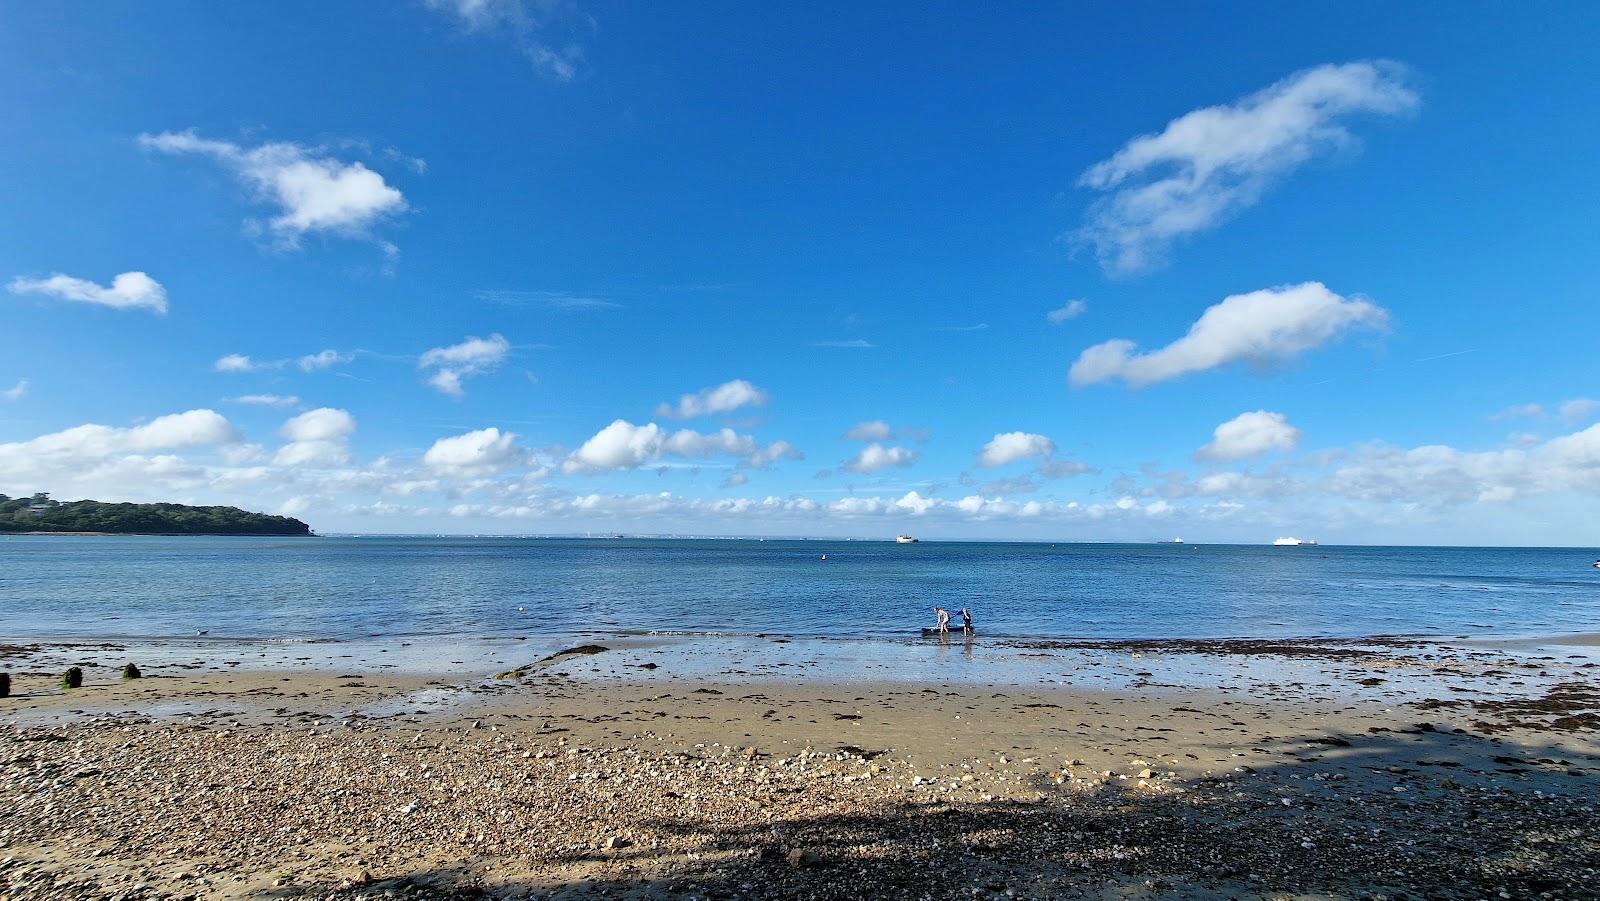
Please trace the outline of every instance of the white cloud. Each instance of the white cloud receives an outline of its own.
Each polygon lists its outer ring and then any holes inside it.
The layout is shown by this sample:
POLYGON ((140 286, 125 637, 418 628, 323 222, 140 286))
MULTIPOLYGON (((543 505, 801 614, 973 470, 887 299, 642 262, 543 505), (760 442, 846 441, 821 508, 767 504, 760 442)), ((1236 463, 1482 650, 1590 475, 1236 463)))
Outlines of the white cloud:
POLYGON ((1357 327, 1382 328, 1388 321, 1388 312, 1365 299, 1341 297, 1316 281, 1230 296, 1205 311, 1184 336, 1163 348, 1136 354, 1136 343, 1121 338, 1085 349, 1070 369, 1069 382, 1076 387, 1119 378, 1134 388, 1241 361, 1260 365, 1293 357, 1332 340, 1357 327))
POLYGON ((330 349, 302 356, 296 360, 296 364, 303 372, 310 372, 322 370, 350 361, 353 356, 330 349))
POLYGON ((423 456, 423 463, 431 469, 444 474, 478 476, 497 473, 521 464, 527 460, 527 454, 516 445, 516 434, 509 432, 502 433, 497 428, 491 427, 436 441, 423 456))
POLYGON ((843 435, 844 440, 857 441, 882 441, 889 440, 893 435, 893 430, 887 422, 882 420, 873 420, 857 423, 843 435))
POLYGON ((829 340, 813 342, 813 346, 824 348, 863 349, 872 349, 877 346, 863 339, 847 339, 845 340, 829 340))
POLYGON ((702 433, 687 429, 669 433, 654 423, 637 425, 619 418, 592 436, 563 462, 563 471, 570 473, 591 473, 633 469, 656 462, 665 456, 694 460, 707 460, 719 457, 734 457, 745 467, 764 468, 781 459, 802 459, 803 455, 787 441, 776 441, 764 448, 751 436, 740 434, 726 428, 713 433, 702 433))
POLYGON ((1196 458, 1208 460, 1238 460, 1261 455, 1273 451, 1292 451, 1297 447, 1301 436, 1300 431, 1291 425, 1284 414, 1262 410, 1244 413, 1215 427, 1213 440, 1198 450, 1196 458))
POLYGON ((11 292, 18 295, 31 294, 47 296, 68 301, 93 304, 128 310, 146 309, 160 315, 167 313, 167 297, 165 288, 144 272, 132 271, 116 275, 108 288, 91 281, 58 273, 44 279, 14 278, 8 286, 11 292))
POLYGON ((244 395, 233 398, 234 403, 258 406, 281 407, 297 406, 300 402, 300 397, 292 395, 258 394, 244 395))
POLYGON ((747 406, 763 406, 769 399, 766 393, 746 380, 738 379, 691 394, 681 395, 676 406, 665 403, 659 405, 655 415, 667 418, 689 419, 729 412, 747 406))
POLYGON ((1537 403, 1527 403, 1508 407, 1490 416, 1490 419, 1495 421, 1518 418, 1542 418, 1546 415, 1546 411, 1542 405, 1537 403))
POLYGON ((665 432, 654 423, 637 426, 619 418, 603 428, 572 453, 562 466, 566 472, 601 471, 636 468, 657 458, 665 441, 665 432))
POLYGON ((491 334, 488 338, 468 337, 459 344, 431 349, 422 354, 418 363, 418 369, 436 369, 428 383, 445 394, 459 399, 463 394, 462 379, 487 372, 499 366, 509 353, 510 343, 501 334, 491 334))
POLYGON ((54 464, 69 466, 120 455, 229 443, 237 440, 238 436, 224 417, 210 409, 196 409, 181 413, 162 416, 142 425, 131 427, 116 427, 93 424, 85 424, 25 441, 0 444, 0 473, 16 473, 54 464))
POLYGON ((24 397, 27 393, 31 384, 29 379, 25 378, 21 378, 13 387, 0 392, 0 396, 9 401, 17 401, 24 397))
POLYGON ((1080 299, 1074 299, 1069 301, 1062 307, 1050 310, 1046 315, 1047 320, 1053 324, 1060 324, 1080 316, 1087 311, 1087 303, 1080 299))
POLYGON ((980 451, 978 465, 987 468, 998 467, 1024 459, 1035 458, 1050 459, 1056 451, 1055 443, 1046 436, 1018 431, 1014 432, 996 434, 980 451))
POLYGON ((1356 114, 1398 115, 1417 108, 1419 96, 1405 84, 1405 69, 1387 61, 1363 61, 1307 69, 1231 104, 1194 110, 1168 123, 1160 133, 1135 137, 1109 158, 1090 167, 1080 178, 1079 185, 1109 194, 1092 206, 1087 224, 1075 236, 1094 247, 1106 272, 1137 273, 1159 265, 1175 240, 1210 229, 1237 212, 1254 205, 1272 185, 1320 153, 1355 142, 1340 120, 1356 114))
POLYGON ((466 31, 501 36, 511 41, 539 72, 558 81, 569 82, 576 78, 585 57, 582 46, 572 41, 552 41, 549 34, 562 24, 556 14, 567 9, 564 4, 521 0, 423 0, 427 7, 454 20, 466 31))
POLYGON ((1600 411, 1600 401, 1584 398, 1567 400, 1558 407, 1558 415, 1567 423, 1574 424, 1588 420, 1600 411))
POLYGON ((218 359, 213 365, 213 369, 218 372, 233 373, 238 373, 254 371, 261 368, 265 368, 272 364, 257 364, 248 355, 234 354, 229 354, 218 359))
POLYGON ((804 454, 788 441, 778 440, 748 456, 743 464, 753 468, 765 468, 780 460, 804 460, 804 454))
MULTIPOLYGON (((167 154, 196 154, 212 158, 230 170, 255 192, 258 200, 275 206, 278 212, 266 225, 282 247, 295 249, 306 234, 326 234, 371 239, 373 227, 409 209, 402 192, 360 161, 348 162, 329 156, 325 149, 280 141, 249 148, 230 142, 199 138, 194 130, 140 135, 138 141, 143 147, 167 154)), ((393 255, 393 245, 383 244, 386 251, 393 255)))
POLYGON ((213 365, 214 372, 237 373, 282 369, 292 364, 304 372, 308 373, 328 369, 354 359, 353 355, 329 349, 312 354, 308 354, 292 360, 285 359, 258 361, 247 355, 239 354, 228 354, 218 359, 213 365))
POLYGON ((311 463, 330 465, 342 465, 349 461, 348 439, 357 430, 354 418, 345 410, 325 407, 305 412, 286 421, 279 434, 289 441, 274 456, 274 465, 285 466, 311 463))
POLYGON ((890 447, 874 442, 861 450, 856 456, 842 465, 843 469, 862 474, 869 474, 890 468, 901 468, 910 466, 918 460, 919 454, 914 450, 902 447, 890 447))

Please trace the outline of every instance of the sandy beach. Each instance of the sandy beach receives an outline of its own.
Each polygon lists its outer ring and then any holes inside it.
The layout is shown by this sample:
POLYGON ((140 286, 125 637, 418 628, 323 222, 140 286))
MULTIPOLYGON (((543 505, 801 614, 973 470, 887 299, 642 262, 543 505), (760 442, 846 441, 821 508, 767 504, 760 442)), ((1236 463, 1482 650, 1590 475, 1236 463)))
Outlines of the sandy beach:
MULTIPOLYGON (((10 647, 1 663, 13 675, 12 696, 0 702, 0 886, 22 898, 555 897, 1091 897, 1592 897, 1600 858, 1600 704, 1595 661, 1570 645, 1503 648, 1404 641, 1020 643, 971 653, 1000 661, 938 681, 841 677, 831 643, 702 639, 694 642, 614 641, 576 653, 536 654, 506 670, 427 672, 350 664, 341 645, 296 649, 300 668, 244 666, 238 659, 144 664, 144 679, 119 681, 122 658, 154 651, 115 645, 10 647), (63 692, 55 682, 69 664, 85 665, 85 687, 63 692)), ((954 648, 900 647, 908 672, 922 655, 962 652, 954 648)))

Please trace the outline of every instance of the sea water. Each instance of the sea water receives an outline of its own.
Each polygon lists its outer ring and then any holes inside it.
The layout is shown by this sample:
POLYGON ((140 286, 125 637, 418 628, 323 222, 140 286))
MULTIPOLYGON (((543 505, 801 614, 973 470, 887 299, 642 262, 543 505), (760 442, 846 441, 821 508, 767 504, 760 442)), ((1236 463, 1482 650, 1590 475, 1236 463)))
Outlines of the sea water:
POLYGON ((163 639, 198 635, 254 641, 385 641, 678 633, 772 634, 846 639, 904 637, 933 622, 932 606, 972 609, 980 635, 1000 637, 1181 638, 1409 635, 1511 637, 1600 631, 1600 572, 1595 549, 1174 545, 828 541, 378 537, 289 538, 110 536, 8 536, 0 539, 0 642, 163 639))

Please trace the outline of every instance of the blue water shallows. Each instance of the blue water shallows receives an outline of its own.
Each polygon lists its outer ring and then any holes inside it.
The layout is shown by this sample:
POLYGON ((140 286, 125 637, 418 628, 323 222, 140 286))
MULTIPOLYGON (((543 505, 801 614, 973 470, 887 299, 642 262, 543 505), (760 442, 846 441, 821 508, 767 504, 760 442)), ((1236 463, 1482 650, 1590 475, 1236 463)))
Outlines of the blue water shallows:
POLYGON ((333 640, 377 637, 518 635, 539 629, 568 634, 664 631, 792 634, 837 637, 895 637, 932 621, 931 606, 971 607, 984 635, 1068 637, 1267 637, 1399 634, 1512 636, 1600 631, 1600 579, 1595 550, 974 543, 932 542, 910 545, 874 542, 380 537, 299 539, 267 538, 15 536, 0 539, 0 641, 79 638, 166 638, 208 633, 231 638, 333 640))

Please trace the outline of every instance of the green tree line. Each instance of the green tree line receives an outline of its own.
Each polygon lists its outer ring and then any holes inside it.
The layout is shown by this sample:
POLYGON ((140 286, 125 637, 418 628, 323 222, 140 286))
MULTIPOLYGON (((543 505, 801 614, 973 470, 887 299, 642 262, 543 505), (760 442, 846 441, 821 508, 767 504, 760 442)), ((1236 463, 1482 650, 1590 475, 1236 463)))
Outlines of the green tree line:
POLYGON ((295 518, 251 512, 228 506, 190 506, 167 503, 136 504, 130 503, 107 503, 91 500, 60 502, 49 497, 47 492, 23 498, 13 498, 0 493, 0 532, 96 532, 134 534, 255 535, 311 535, 308 524, 295 518))

